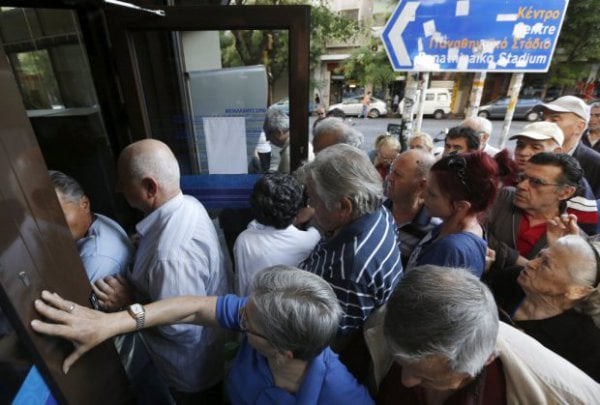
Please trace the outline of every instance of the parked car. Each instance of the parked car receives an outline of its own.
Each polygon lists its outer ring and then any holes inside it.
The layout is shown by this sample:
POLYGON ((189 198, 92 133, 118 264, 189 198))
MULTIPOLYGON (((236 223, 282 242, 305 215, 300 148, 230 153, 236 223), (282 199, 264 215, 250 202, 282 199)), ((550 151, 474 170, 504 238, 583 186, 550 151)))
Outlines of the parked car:
MULTIPOLYGON (((514 118, 519 119, 523 119, 529 121, 537 121, 542 117, 538 110, 534 110, 535 106, 544 103, 540 98, 519 98, 517 101, 514 113, 514 118)), ((510 98, 506 97, 502 97, 491 102, 491 103, 484 105, 479 108, 478 115, 485 118, 504 118, 507 111, 510 98)))
MULTIPOLYGON (((276 102, 270 105, 269 108, 274 107, 272 108, 277 108, 279 109, 289 116, 289 96, 288 98, 287 96, 282 98, 276 102)), ((312 105, 309 101, 308 109, 308 111, 307 109, 309 116, 312 112, 312 105)))
MULTIPOLYGON (((334 104, 329 106, 328 111, 330 111, 336 108, 340 109, 347 115, 359 116, 362 112, 362 102, 363 96, 357 96, 344 99, 341 103, 334 104)), ((371 96, 370 101, 368 115, 369 117, 374 118, 387 115, 387 107, 384 101, 371 96)))
MULTIPOLYGON (((432 116, 436 119, 441 119, 445 116, 450 113, 451 97, 449 90, 444 88, 431 88, 425 90, 425 97, 423 103, 423 115, 428 115, 432 116)), ((405 100, 404 99, 400 102, 399 111, 402 112, 404 108, 404 104, 405 100)), ((416 95, 416 100, 419 100, 420 93, 418 91, 416 95)), ((414 112, 416 115, 418 106, 416 106, 414 112)))

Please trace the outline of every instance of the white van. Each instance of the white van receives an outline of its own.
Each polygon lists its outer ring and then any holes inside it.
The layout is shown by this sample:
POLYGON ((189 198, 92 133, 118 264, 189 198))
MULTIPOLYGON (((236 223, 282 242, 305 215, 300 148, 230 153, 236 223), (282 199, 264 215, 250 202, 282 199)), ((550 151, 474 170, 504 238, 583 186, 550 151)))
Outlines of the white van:
MULTIPOLYGON (((451 98, 450 91, 444 88, 430 88, 425 91, 424 105, 423 110, 423 115, 431 115, 436 119, 441 119, 445 116, 450 113, 451 98)), ((399 111, 402 112, 404 108, 404 98, 399 105, 399 111)), ((416 98, 418 104, 420 90, 419 92, 418 90, 416 98)), ((418 112, 418 106, 415 106, 414 113, 418 112)))

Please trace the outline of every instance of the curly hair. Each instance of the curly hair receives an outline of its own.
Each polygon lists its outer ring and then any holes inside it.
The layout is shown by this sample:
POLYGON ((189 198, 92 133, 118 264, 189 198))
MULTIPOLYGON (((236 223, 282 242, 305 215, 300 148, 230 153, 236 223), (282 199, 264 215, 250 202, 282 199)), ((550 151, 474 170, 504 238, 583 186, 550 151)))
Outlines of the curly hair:
POLYGON ((268 173, 259 179, 255 185, 252 193, 250 197, 250 203, 252 212, 257 221, 261 224, 271 226, 277 229, 284 229, 293 223, 294 219, 303 203, 303 187, 295 177, 289 174, 281 173, 268 173))

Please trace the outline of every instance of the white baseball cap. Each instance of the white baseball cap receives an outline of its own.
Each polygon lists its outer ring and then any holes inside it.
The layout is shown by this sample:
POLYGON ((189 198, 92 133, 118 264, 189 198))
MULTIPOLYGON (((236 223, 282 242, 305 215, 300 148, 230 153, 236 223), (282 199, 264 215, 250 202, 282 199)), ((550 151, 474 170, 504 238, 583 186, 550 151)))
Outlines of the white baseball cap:
POLYGON ((540 104, 535 108, 542 108, 550 110, 556 112, 570 112, 575 114, 582 118, 587 124, 590 118, 590 107, 580 98, 573 96, 563 96, 549 103, 540 104))
POLYGON ((562 146, 564 141, 564 136, 563 132, 558 125, 552 122, 547 122, 544 121, 540 122, 535 122, 527 125, 517 134, 510 137, 509 139, 512 140, 519 137, 524 137, 536 140, 543 140, 552 139, 560 146, 562 146))

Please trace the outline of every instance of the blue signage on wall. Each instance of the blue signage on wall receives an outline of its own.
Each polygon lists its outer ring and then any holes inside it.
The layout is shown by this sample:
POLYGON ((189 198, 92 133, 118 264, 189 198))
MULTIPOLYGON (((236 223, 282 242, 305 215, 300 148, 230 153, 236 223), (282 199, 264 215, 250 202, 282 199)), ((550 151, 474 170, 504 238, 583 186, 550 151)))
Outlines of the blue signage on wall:
POLYGON ((549 68, 569 0, 432 0, 410 1, 401 0, 381 33, 381 37, 393 67, 397 71, 484 71, 521 72, 546 72, 549 68))

